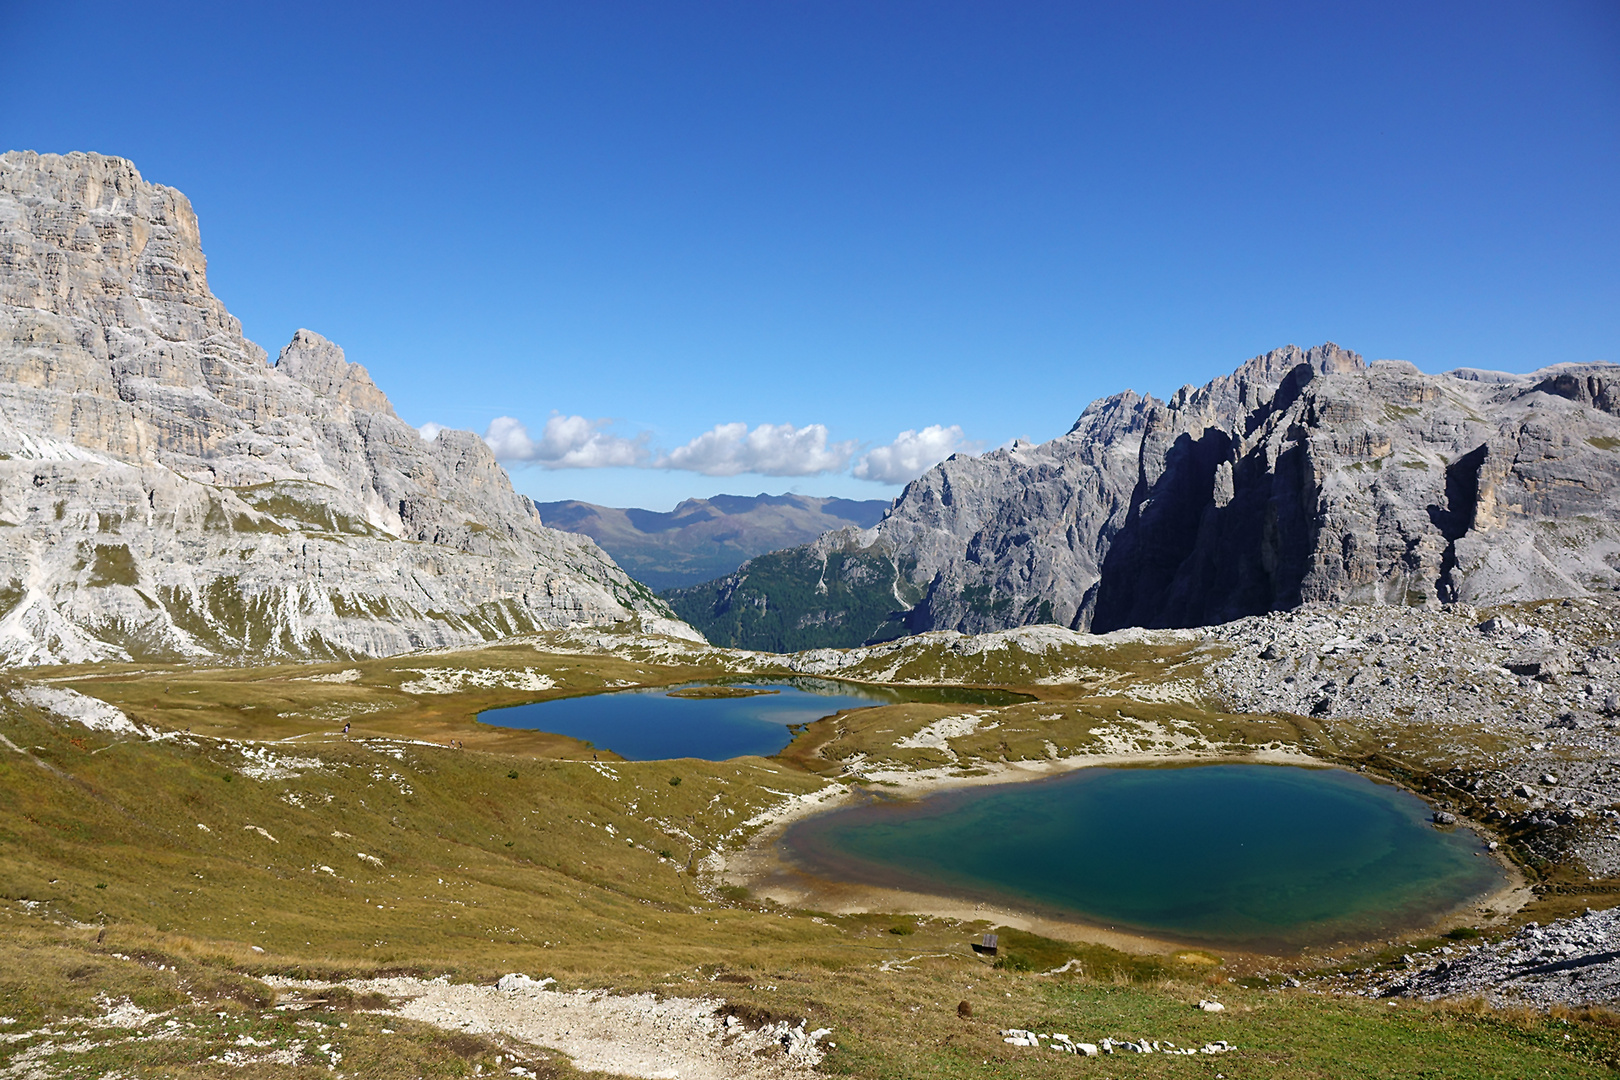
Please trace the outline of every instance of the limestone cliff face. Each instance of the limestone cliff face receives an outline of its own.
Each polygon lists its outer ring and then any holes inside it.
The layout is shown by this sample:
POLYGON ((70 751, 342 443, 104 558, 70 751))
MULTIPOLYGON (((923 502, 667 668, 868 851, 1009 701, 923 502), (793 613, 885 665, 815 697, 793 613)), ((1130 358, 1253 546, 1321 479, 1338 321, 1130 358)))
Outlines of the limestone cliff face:
POLYGON ((1232 374, 1162 402, 1126 393, 1094 403, 1059 440, 944 463, 909 487, 877 534, 897 551, 917 558, 916 576, 928 578, 928 596, 907 619, 912 628, 974 631, 1049 620, 1084 629, 1205 625, 1313 601, 1392 604, 1483 603, 1573 595, 1620 584, 1620 366, 1566 365, 1521 376, 1465 371, 1432 377, 1401 361, 1372 363, 1330 344, 1306 352, 1290 346, 1251 360, 1232 374))
POLYGON ((196 217, 182 193, 145 181, 128 161, 94 154, 44 155, 14 152, 0 155, 0 661, 26 663, 145 656, 371 655, 470 642, 538 628, 645 618, 667 630, 686 631, 647 590, 630 579, 588 538, 547 530, 477 436, 444 430, 431 443, 398 417, 367 373, 321 336, 301 329, 272 365, 208 288, 196 217))
MULTIPOLYGON (((978 457, 954 456, 908 486, 885 520, 863 534, 837 534, 844 567, 891 567, 907 581, 874 578, 869 601, 891 600, 886 618, 825 593, 826 554, 814 545, 755 560, 720 582, 670 595, 685 617, 734 645, 762 644, 734 630, 739 602, 772 612, 778 624, 813 615, 816 626, 835 624, 844 608, 865 612, 840 630, 879 638, 928 630, 979 632, 1046 621, 1091 630, 1208 625, 1315 601, 1405 605, 1532 600, 1620 587, 1620 365, 1563 365, 1522 376, 1466 370, 1430 376, 1403 362, 1375 362, 1329 344, 1306 351, 1291 346, 1262 355, 1200 388, 1185 387, 1165 402, 1127 392, 1092 403, 1067 434, 1041 445, 1019 444, 978 457), (785 567, 808 567, 788 582, 785 567)), ((843 643, 830 637, 800 645, 843 643)))

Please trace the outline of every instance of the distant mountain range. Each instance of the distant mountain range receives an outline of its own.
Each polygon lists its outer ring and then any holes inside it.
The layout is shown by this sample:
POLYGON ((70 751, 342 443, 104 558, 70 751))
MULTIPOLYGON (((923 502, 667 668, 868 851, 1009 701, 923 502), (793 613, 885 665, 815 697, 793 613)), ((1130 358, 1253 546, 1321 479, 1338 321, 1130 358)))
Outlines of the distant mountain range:
POLYGON ((1523 602, 1620 588, 1620 365, 1564 363, 1522 375, 1464 369, 1432 376, 1401 360, 1372 362, 1330 343, 1306 351, 1291 345, 1257 357, 1201 387, 1184 387, 1165 402, 1128 391, 1091 403, 1067 434, 1040 445, 1020 442, 978 457, 955 455, 910 484, 878 526, 829 534, 798 548, 757 557, 719 580, 664 594, 676 612, 718 644, 775 650, 847 646, 935 629, 972 633, 1049 622, 1082 630, 1210 625, 1312 602, 1422 606, 1523 602))
POLYGON ((659 590, 695 585, 731 573, 746 560, 773 550, 796 547, 830 531, 853 527, 864 529, 876 525, 891 504, 889 500, 863 500, 762 494, 754 496, 723 495, 683 501, 671 512, 657 512, 634 508, 611 508, 574 500, 534 504, 548 527, 590 536, 632 577, 659 590))

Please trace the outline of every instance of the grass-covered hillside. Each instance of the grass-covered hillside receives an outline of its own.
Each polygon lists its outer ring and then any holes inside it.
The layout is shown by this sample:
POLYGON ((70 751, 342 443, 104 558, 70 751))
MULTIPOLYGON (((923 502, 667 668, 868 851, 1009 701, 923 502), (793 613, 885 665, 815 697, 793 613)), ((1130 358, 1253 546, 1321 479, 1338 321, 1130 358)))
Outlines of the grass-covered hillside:
MULTIPOLYGON (((1148 752, 1159 743, 1239 758, 1260 746, 1311 747, 1324 757, 1363 762, 1422 748, 1383 731, 1374 743, 1343 722, 1224 715, 1185 695, 1152 695, 1203 662, 1193 642, 1165 639, 1063 654, 1077 679, 1060 684, 1015 677, 1034 654, 1010 648, 980 652, 962 670, 1037 698, 1005 707, 1000 736, 939 751, 894 746, 953 707, 899 704, 817 722, 778 758, 634 763, 556 736, 476 725, 479 709, 623 685, 661 685, 736 673, 750 658, 679 643, 577 632, 480 650, 341 664, 268 668, 106 667, 10 673, 0 692, 0 1075, 190 1077, 570 1075, 578 1068, 649 1076, 637 1053, 681 1024, 635 1020, 701 997, 693 1034, 669 1053, 685 1075, 919 1077, 1593 1077, 1613 1075, 1620 1038, 1605 1014, 1503 1012, 1468 1004, 1389 1003, 1313 991, 1312 973, 1397 963, 1400 945, 1271 959, 1165 947, 1128 952, 1001 927, 1002 953, 993 959, 968 947, 994 924, 889 912, 840 914, 778 906, 718 870, 799 796, 883 783, 882 770, 973 768, 1064 753, 1148 752), (1121 1054, 1098 1061, 1005 1043, 1003 1029, 1236 1049, 1215 1055, 1121 1054), (611 990, 609 997, 498 991, 488 985, 507 971, 554 978, 561 990, 611 990), (773 1038, 802 1021, 819 1036, 819 1057, 787 1055, 773 1038), (632 1012, 581 1041, 592 1013, 619 1003, 632 1012), (133 731, 72 693, 115 705, 133 731), (1225 1004, 1218 1014, 1193 1007, 1209 997, 1225 1004)), ((906 652, 911 671, 931 662, 906 652)))

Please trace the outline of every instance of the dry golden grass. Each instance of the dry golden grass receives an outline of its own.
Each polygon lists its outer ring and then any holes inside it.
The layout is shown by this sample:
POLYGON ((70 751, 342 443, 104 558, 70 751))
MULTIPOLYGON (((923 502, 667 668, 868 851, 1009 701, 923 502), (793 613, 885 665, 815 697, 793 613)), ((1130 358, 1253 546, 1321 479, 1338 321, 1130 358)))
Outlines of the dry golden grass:
MULTIPOLYGON (((307 1033, 267 1006, 270 973, 332 980, 391 971, 485 982, 509 970, 556 976, 564 986, 724 994, 741 1016, 807 1018, 836 1032, 826 1071, 869 1077, 1057 1076, 1104 1066, 1004 1045, 1001 1027, 1194 1043, 1225 1037, 1241 1048, 1227 1057, 1110 1059, 1108 1075, 1293 1077, 1607 1075, 1619 1044, 1609 1014, 1554 1016, 1401 1006, 1247 988, 1227 981, 1240 971, 1205 953, 1144 958, 1002 930, 1007 952, 999 969, 967 947, 987 925, 893 915, 834 917, 719 895, 696 873, 705 852, 746 841, 745 821, 790 794, 815 790, 853 753, 913 768, 951 763, 940 751, 897 749, 893 743, 933 720, 978 708, 898 704, 818 722, 778 759, 604 763, 570 739, 477 726, 478 710, 630 682, 658 686, 725 675, 721 666, 541 651, 528 642, 454 654, 258 669, 100 668, 50 673, 159 729, 193 734, 153 741, 91 732, 12 705, 0 705, 0 731, 24 753, 0 748, 0 1012, 11 1032, 49 1023, 66 1032, 105 995, 172 1013, 188 1029, 175 1049, 106 1046, 83 1059, 96 1067, 170 1076, 209 1075, 200 1062, 244 1033, 285 1042, 307 1033), (424 670, 532 672, 560 682, 550 691, 469 687, 444 695, 402 690, 424 670), (1230 1010, 1215 1017, 1189 1007, 1216 988, 1230 1010), (1042 975, 1077 958, 1079 973, 1042 975), (352 682, 309 681, 357 670, 352 682)), ((1192 662, 1183 649, 1127 648, 1112 675, 1105 656, 1076 657, 1102 673, 1085 685, 1021 685, 1040 700, 985 711, 997 726, 953 742, 959 765, 1096 750, 1118 737, 1168 732, 1232 754, 1278 743, 1351 758, 1369 742, 1352 727, 1295 718, 1229 717, 1191 703, 1149 702, 1098 692, 1192 662)), ((398 1036, 336 993, 298 1016, 343 1032, 351 1076, 465 1076, 518 1049, 391 1022, 398 1036)), ((984 683, 1018 687, 1008 670, 975 659, 984 683)), ((531 1067, 564 1075, 567 1063, 524 1049, 531 1067)), ((304 1075, 303 1067, 250 1067, 236 1076, 304 1075)), ((0 1059, 16 1058, 39 1039, 0 1043, 0 1059)))

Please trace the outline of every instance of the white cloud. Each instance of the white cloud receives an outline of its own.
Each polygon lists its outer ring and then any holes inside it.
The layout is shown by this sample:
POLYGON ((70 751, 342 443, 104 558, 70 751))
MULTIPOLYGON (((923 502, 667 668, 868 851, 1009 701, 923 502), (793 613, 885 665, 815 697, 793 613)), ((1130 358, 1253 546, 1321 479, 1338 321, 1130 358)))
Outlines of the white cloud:
POLYGON ((442 431, 447 430, 444 425, 429 421, 417 429, 422 440, 429 442, 434 441, 442 431))
POLYGON ((655 463, 656 467, 693 471, 712 476, 729 476, 746 473, 780 476, 805 476, 829 472, 840 472, 848 466, 856 445, 853 441, 828 444, 828 429, 823 424, 810 424, 797 429, 791 424, 761 424, 750 431, 746 423, 737 422, 719 425, 663 456, 655 463))
POLYGON ((532 462, 551 468, 594 468, 645 464, 648 456, 645 434, 632 439, 614 435, 604 430, 612 421, 606 420, 589 420, 583 417, 554 414, 547 421, 539 439, 535 440, 521 421, 509 416, 498 417, 492 421, 483 437, 498 459, 504 462, 532 462))
POLYGON ((971 449, 960 426, 931 425, 919 431, 907 430, 900 433, 891 445, 872 449, 857 462, 852 474, 857 478, 892 484, 906 483, 918 477, 929 468, 960 450, 971 449))

